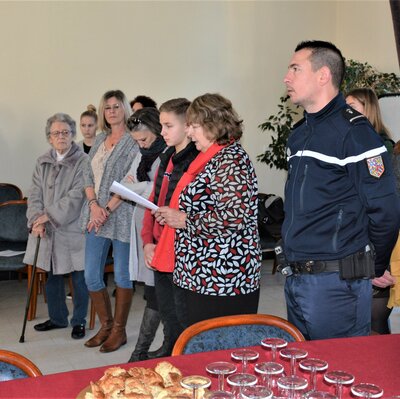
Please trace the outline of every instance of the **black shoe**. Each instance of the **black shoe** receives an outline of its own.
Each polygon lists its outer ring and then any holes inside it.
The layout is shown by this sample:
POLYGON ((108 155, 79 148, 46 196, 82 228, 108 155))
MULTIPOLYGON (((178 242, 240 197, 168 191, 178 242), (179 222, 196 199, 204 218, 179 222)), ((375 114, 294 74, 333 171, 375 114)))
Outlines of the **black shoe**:
POLYGON ((140 361, 148 360, 148 353, 137 353, 133 352, 128 362, 129 363, 140 361))
POLYGON ((45 321, 47 322, 40 323, 35 325, 34 328, 37 331, 49 331, 55 329, 66 328, 66 326, 60 326, 55 324, 50 320, 45 321))
POLYGON ((172 348, 167 348, 169 347, 163 344, 160 348, 154 351, 148 352, 148 359, 152 359, 157 358, 171 356, 172 352, 172 348))
POLYGON ((74 339, 80 339, 84 337, 85 337, 85 327, 82 323, 81 325, 77 325, 73 327, 71 334, 71 337, 74 339))

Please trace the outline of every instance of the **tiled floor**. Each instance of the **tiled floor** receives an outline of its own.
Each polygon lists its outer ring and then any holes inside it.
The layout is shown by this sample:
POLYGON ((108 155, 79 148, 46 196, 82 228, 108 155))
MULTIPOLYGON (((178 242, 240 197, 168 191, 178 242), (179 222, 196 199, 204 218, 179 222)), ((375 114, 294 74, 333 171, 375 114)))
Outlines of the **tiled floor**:
MULTIPOLYGON (((139 286, 134 296, 127 329, 128 335, 128 343, 117 351, 106 354, 99 352, 98 348, 87 349, 83 344, 84 340, 74 340, 69 337, 72 329, 68 328, 39 333, 32 328, 34 324, 47 320, 47 308, 43 301, 43 296, 39 297, 38 302, 37 319, 27 323, 24 343, 18 343, 21 333, 26 300, 26 282, 20 283, 16 281, 0 281, 0 348, 15 351, 22 354, 32 360, 41 370, 45 374, 60 372, 75 369, 81 369, 127 362, 136 342, 144 305, 143 295, 143 288, 139 286)), ((286 317, 285 305, 283 291, 284 278, 279 274, 271 275, 271 261, 264 261, 262 272, 262 284, 260 300, 259 313, 266 313, 286 317)), ((395 308, 391 318, 393 332, 400 332, 400 310, 395 308)), ((156 349, 163 341, 160 329, 152 348, 156 349)), ((93 336, 98 327, 98 321, 93 331, 88 330, 87 337, 93 336)))

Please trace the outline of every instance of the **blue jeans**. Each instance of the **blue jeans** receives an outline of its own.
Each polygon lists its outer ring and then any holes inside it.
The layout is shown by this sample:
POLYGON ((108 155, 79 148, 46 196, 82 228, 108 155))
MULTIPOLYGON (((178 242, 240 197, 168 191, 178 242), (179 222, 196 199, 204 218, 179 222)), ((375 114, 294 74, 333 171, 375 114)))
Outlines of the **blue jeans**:
POLYGON ((86 234, 85 263, 85 280, 89 291, 99 291, 105 288, 104 277, 103 279, 105 265, 111 242, 113 246, 114 272, 114 279, 117 287, 124 288, 132 288, 132 281, 130 281, 129 270, 129 256, 130 244, 122 242, 118 240, 113 240, 98 236, 93 231, 86 234))
MULTIPOLYGON (((68 326, 68 309, 66 305, 66 300, 64 275, 55 275, 50 271, 47 278, 46 285, 46 290, 49 318, 55 324, 61 326, 68 326)), ((77 271, 71 273, 73 288, 73 301, 74 307, 73 312, 73 316, 71 320, 71 325, 74 326, 82 324, 85 325, 88 306, 88 292, 84 278, 84 271, 77 271)))
POLYGON ((371 320, 371 306, 372 294, 371 281, 367 279, 351 280, 340 280, 338 272, 325 272, 317 274, 304 274, 294 275, 286 279, 285 290, 288 317, 288 321, 295 325, 308 340, 356 336, 365 336, 370 334, 371 320))

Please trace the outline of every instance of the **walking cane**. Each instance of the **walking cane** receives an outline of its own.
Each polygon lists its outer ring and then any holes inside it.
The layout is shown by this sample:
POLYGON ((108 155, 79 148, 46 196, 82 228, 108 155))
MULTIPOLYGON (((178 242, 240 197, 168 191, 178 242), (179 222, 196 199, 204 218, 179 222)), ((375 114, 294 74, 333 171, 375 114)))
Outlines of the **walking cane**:
POLYGON ((26 305, 22 331, 21 336, 19 340, 20 343, 23 343, 25 341, 24 337, 26 326, 27 319, 32 293, 34 281, 35 281, 36 267, 38 255, 40 244, 41 237, 39 236, 38 235, 37 240, 36 247, 34 257, 34 261, 33 261, 31 278, 29 284, 29 288, 27 300, 26 305))

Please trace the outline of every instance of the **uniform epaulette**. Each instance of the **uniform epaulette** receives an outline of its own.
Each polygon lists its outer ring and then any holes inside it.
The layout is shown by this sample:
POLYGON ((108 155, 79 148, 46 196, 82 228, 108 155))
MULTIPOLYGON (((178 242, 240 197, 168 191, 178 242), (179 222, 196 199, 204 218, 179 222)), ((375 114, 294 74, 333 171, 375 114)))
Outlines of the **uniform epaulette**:
POLYGON ((302 124, 305 122, 305 118, 303 118, 297 122, 293 125, 292 129, 296 129, 297 128, 302 124))
POLYGON ((353 124, 362 119, 366 119, 365 115, 362 114, 352 108, 348 106, 347 107, 343 109, 342 113, 343 117, 347 120, 352 124, 353 124))

